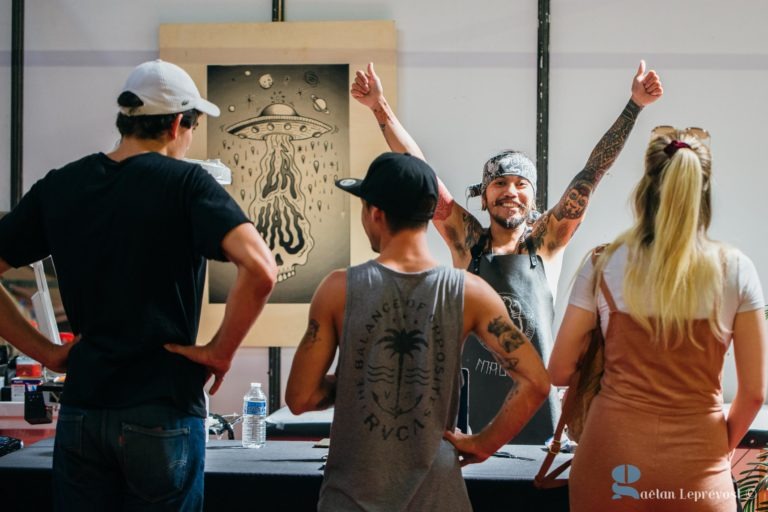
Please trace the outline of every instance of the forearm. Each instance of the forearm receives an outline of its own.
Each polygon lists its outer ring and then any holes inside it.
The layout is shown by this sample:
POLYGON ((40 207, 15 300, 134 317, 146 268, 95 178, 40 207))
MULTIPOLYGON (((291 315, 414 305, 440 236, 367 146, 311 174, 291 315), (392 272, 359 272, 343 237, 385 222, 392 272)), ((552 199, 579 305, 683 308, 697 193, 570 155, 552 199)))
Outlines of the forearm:
POLYGON ((405 129, 392 110, 385 98, 382 96, 371 108, 373 113, 389 147, 393 152, 404 153, 408 153, 421 159, 425 159, 421 150, 409 133, 405 129))
POLYGON ((215 348, 217 359, 224 359, 231 360, 235 352, 262 311, 273 288, 273 281, 262 276, 254 274, 244 267, 239 267, 237 277, 227 298, 224 316, 220 327, 210 344, 215 348))
POLYGON ((737 392, 729 410, 727 421, 727 425, 729 450, 735 449, 750 427, 753 421, 763 404, 763 400, 758 396, 747 398, 737 392))
POLYGON ((336 392, 336 382, 335 375, 329 374, 324 377, 321 384, 312 396, 307 410, 324 410, 333 406, 335 402, 336 392))
POLYGON ((623 148, 630 133, 642 108, 630 99, 620 115, 609 129, 602 137, 592 151, 583 170, 574 177, 557 205, 553 209, 553 213, 558 220, 564 218, 576 219, 581 217, 586 209, 588 201, 592 193, 606 172, 613 164, 623 148))
POLYGON ((546 398, 548 393, 542 392, 542 387, 534 384, 525 379, 513 379, 513 385, 508 394, 502 407, 494 418, 478 435, 478 441, 487 453, 492 454, 505 444, 510 442, 523 428, 540 407, 546 398))
POLYGON ((18 309, 13 299, 7 291, 4 286, 0 285, 0 336, 26 355, 40 362, 45 366, 49 366, 49 360, 56 345, 49 340, 31 325, 18 309))
POLYGON ((488 332, 495 336, 500 349, 493 350, 493 357, 505 371, 513 383, 502 406, 494 419, 478 436, 478 440, 486 449, 494 451, 518 434, 546 398, 550 388, 549 378, 543 365, 534 348, 523 334, 510 321, 504 314, 493 319, 487 327, 488 332))

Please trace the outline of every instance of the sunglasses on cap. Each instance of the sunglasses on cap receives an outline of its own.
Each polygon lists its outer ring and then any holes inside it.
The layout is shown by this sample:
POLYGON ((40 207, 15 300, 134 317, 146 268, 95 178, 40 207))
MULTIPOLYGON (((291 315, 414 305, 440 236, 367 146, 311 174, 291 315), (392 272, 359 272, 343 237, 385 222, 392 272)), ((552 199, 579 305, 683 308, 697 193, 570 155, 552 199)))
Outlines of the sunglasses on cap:
POLYGON ((692 136, 708 147, 709 147, 711 138, 709 132, 705 129, 697 127, 689 127, 679 130, 676 127, 668 125, 661 125, 654 128, 651 133, 651 140, 662 136, 666 136, 673 139, 680 133, 686 135, 692 136))

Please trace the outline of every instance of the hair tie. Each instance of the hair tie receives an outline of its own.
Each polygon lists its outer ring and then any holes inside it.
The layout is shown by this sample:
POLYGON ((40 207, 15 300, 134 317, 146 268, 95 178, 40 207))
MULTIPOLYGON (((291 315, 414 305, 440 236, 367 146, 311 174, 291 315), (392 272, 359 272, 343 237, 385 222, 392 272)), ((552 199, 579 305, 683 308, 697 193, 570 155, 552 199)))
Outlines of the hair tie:
POLYGON ((672 140, 664 149, 664 151, 670 158, 676 153, 678 149, 685 148, 689 148, 690 150, 690 145, 684 142, 677 140, 672 140))

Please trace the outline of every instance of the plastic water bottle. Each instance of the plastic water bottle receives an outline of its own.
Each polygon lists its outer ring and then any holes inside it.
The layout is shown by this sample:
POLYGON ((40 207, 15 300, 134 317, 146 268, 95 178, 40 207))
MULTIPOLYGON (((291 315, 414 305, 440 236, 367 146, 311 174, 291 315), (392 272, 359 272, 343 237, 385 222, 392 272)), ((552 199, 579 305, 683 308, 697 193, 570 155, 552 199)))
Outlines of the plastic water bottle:
POLYGON ((267 412, 266 397, 262 391, 260 383, 251 383, 250 391, 244 396, 242 431, 242 446, 246 448, 260 448, 266 444, 266 420, 267 412))

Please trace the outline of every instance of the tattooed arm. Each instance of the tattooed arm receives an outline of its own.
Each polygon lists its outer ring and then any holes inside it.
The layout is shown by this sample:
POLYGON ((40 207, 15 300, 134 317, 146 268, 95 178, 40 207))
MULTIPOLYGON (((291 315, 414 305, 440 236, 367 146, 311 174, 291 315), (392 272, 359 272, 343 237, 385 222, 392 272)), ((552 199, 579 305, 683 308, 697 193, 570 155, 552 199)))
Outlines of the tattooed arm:
POLYGON ((631 98, 618 118, 595 146, 584 168, 573 179, 557 204, 538 219, 534 226, 530 236, 542 256, 552 255, 563 250, 584 218, 590 197, 605 173, 612 165, 621 151, 635 123, 637 116, 643 107, 655 101, 663 95, 663 89, 659 78, 655 71, 645 72, 645 62, 642 60, 633 80, 631 98))
MULTIPOLYGON (((366 71, 358 70, 350 92, 355 99, 372 110, 379 126, 390 149, 394 152, 407 153, 425 160, 423 153, 415 141, 400 122, 385 99, 380 78, 374 71, 373 64, 369 63, 366 71)), ((441 180, 438 179, 439 191, 438 203, 433 221, 437 229, 448 245, 451 252, 454 266, 458 268, 467 268, 471 258, 470 250, 475 244, 482 233, 482 227, 475 217, 454 201, 454 199, 441 180)))
POLYGON ((550 388, 547 373, 538 354, 524 334, 513 324, 500 297, 487 283, 478 277, 467 273, 465 277, 465 300, 464 317, 465 335, 473 331, 505 370, 513 384, 501 408, 493 420, 479 433, 468 435, 457 432, 446 432, 445 437, 458 449, 463 465, 483 461, 511 439, 521 430, 538 409, 547 396, 550 388))
POLYGON ((287 385, 285 398, 288 406, 295 415, 310 411, 326 409, 334 404, 336 387, 335 375, 327 373, 335 356, 342 325, 345 304, 346 284, 346 271, 335 271, 326 277, 315 293, 310 308, 308 326, 294 357, 287 385))

